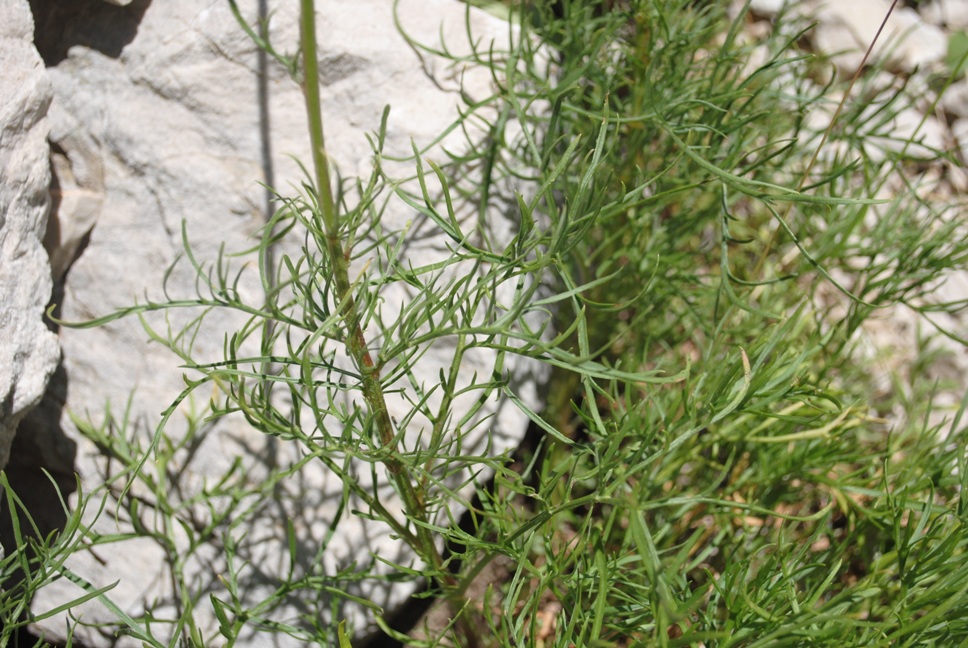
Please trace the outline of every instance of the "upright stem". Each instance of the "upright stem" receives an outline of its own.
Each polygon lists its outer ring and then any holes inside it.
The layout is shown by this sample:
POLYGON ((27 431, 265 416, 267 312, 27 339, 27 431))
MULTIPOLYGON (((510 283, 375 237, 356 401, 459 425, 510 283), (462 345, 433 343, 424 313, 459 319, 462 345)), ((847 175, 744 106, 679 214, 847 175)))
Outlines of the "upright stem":
MULTIPOLYGON (((346 320, 346 347, 361 377, 363 395, 377 429, 381 444, 389 451, 385 463, 402 497, 406 513, 413 519, 417 544, 413 548, 436 572, 448 594, 458 592, 459 582, 447 569, 427 524, 427 516, 422 497, 415 487, 409 472, 397 456, 397 438, 387 405, 379 372, 368 350, 362 327, 362 319, 353 295, 349 274, 349 255, 345 253, 339 234, 339 221, 331 183, 328 160, 324 143, 318 69, 314 0, 301 0, 300 30, 304 77, 302 83, 306 103, 318 206, 324 228, 328 254, 332 264, 337 291, 337 307, 346 320)), ((476 646, 478 641, 462 615, 458 622, 468 646, 476 646)), ((456 613, 465 601, 450 598, 452 610, 456 613)))

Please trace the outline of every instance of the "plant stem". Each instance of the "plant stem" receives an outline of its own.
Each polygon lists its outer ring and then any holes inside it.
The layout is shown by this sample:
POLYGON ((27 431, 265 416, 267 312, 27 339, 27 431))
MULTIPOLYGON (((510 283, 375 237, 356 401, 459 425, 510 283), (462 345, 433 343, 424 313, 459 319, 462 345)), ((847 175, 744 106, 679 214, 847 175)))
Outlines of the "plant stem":
MULTIPOLYGON (((324 140, 319 83, 314 0, 301 0, 300 30, 303 65, 302 88, 305 96, 317 196, 317 206, 323 222, 328 254, 332 263, 337 291, 337 309, 345 316, 347 349, 361 377, 363 395, 378 432, 381 444, 388 452, 385 464, 403 500, 405 512, 414 522, 417 545, 412 547, 430 567, 444 586, 452 611, 456 616, 467 603, 461 596, 453 597, 460 583, 447 569, 428 526, 427 514, 422 495, 415 486, 409 471, 397 455, 397 437, 387 405, 379 372, 368 350, 362 326, 362 319, 352 291, 352 285, 349 279, 349 257, 340 240, 339 223, 331 182, 324 140)), ((457 621, 466 642, 472 648, 477 645, 477 640, 462 614, 457 621)))

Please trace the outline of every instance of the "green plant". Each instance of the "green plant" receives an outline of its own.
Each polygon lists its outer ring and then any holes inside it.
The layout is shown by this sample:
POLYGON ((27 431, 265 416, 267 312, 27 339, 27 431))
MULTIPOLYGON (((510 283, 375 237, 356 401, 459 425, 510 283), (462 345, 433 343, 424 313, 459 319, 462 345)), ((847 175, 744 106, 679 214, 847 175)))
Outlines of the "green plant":
MULTIPOLYGON (((286 58, 250 29, 250 35, 304 82, 315 158, 301 197, 286 197, 255 249, 264 301, 249 303, 225 256, 208 263, 185 251, 201 287, 197 296, 135 306, 88 324, 141 314, 153 339, 172 348, 192 374, 166 419, 203 387, 215 387, 210 413, 192 413, 185 437, 137 437, 123 420, 80 426, 117 464, 104 478, 120 516, 166 551, 178 604, 174 611, 121 621, 146 644, 234 642, 253 630, 335 645, 350 634, 339 622, 341 600, 366 605, 352 588, 362 580, 426 579, 449 607, 451 621, 413 645, 928 645, 964 641, 967 598, 964 404, 941 423, 929 423, 934 387, 915 381, 914 398, 876 394, 871 369, 854 351, 857 334, 879 309, 900 305, 927 315, 961 306, 930 302, 932 285, 966 260, 968 245, 958 223, 923 198, 916 183, 897 181, 918 164, 902 148, 873 149, 875 137, 891 139, 890 117, 911 103, 905 89, 864 87, 865 105, 849 100, 816 164, 810 161, 824 134, 810 128, 807 113, 826 104, 831 87, 815 83, 817 60, 794 49, 807 26, 780 23, 763 42, 751 41, 715 2, 537 2, 511 11, 522 32, 510 52, 476 51, 466 61, 495 70, 496 93, 469 106, 457 128, 478 120, 489 134, 441 166, 414 150, 412 179, 391 178, 382 165, 383 124, 373 137, 374 171, 356 183, 329 177, 316 84, 312 0, 304 0, 301 59, 286 58), (342 482, 342 495, 332 527, 358 516, 380 520, 420 561, 349 566, 335 575, 322 570, 329 534, 304 559, 295 525, 286 528, 291 567, 254 607, 242 596, 252 565, 243 545, 259 512, 308 466, 321 463, 342 482), (256 429, 303 450, 300 460, 254 479, 239 459, 220 483, 181 492, 176 479, 206 432, 204 418, 242 415, 256 429), (556 368, 546 413, 529 412, 540 438, 514 460, 465 448, 492 401, 520 401, 503 367, 515 355, 556 368), (408 253, 408 231, 386 229, 381 220, 388 201, 402 201, 450 239, 448 254, 429 263, 408 253), (226 339, 223 359, 196 359, 192 347, 212 309, 233 309, 249 319, 226 339), (220 582, 201 588, 184 580, 185 561, 214 543, 228 558, 220 582), (412 371, 442 342, 451 354, 437 385, 421 384, 412 371), (479 226, 503 200, 514 205, 515 229, 504 239, 479 226), (187 328, 164 329, 147 318, 179 308, 200 309, 187 328), (279 620, 273 613, 289 598, 311 602, 298 620, 279 620), (496 565, 499 575, 470 603, 467 588, 496 565), (296 239, 300 246, 271 268, 266 251, 296 239), (394 286, 407 290, 392 318, 380 300, 394 286), (393 512, 377 477, 387 475, 403 506, 393 512), (490 363, 480 374, 462 379, 461 364, 476 358, 490 363), (221 637, 205 636, 204 613, 215 617, 221 637), (872 199, 891 186, 898 196, 891 202, 872 199), (907 417, 891 426, 886 418, 899 406, 907 417), (518 179, 518 194, 505 196, 507 178, 518 179), (408 405, 394 421, 390 399, 408 405), (466 508, 470 528, 455 524, 466 508), (454 206, 469 199, 470 215, 454 206)), ((107 595, 88 584, 89 598, 107 595)))
MULTIPOLYGON (((504 368, 510 355, 566 366, 589 376, 617 374, 646 384, 670 381, 653 371, 618 372, 564 348, 547 327, 552 308, 572 302, 583 287, 570 283, 562 294, 542 294, 542 285, 588 228, 592 214, 546 220, 535 213, 539 205, 551 206, 554 182, 576 158, 579 140, 563 151, 545 151, 559 160, 539 178, 530 178, 531 196, 517 195, 517 228, 503 237, 480 225, 502 197, 501 177, 513 161, 501 162, 504 125, 518 105, 504 105, 497 94, 486 102, 499 106, 489 139, 450 162, 447 172, 414 150, 415 177, 401 180, 388 177, 381 165, 386 118, 373 138, 374 170, 352 197, 345 183, 331 179, 322 132, 312 1, 302 3, 300 58, 286 58, 249 28, 249 35, 293 73, 305 92, 314 160, 301 197, 278 197, 283 206, 263 231, 257 254, 265 303, 248 304, 243 296, 244 273, 232 274, 225 256, 208 265, 195 258, 185 233, 186 258, 197 275, 198 296, 136 306, 84 325, 94 326, 119 317, 190 307, 202 313, 180 330, 158 330, 144 320, 152 339, 170 347, 196 375, 167 413, 149 445, 140 445, 124 423, 81 429, 122 466, 104 481, 123 484, 111 494, 137 533, 158 543, 170 568, 175 610, 151 611, 143 621, 148 631, 211 642, 196 619, 202 599, 213 587, 186 582, 186 570, 204 543, 218 543, 229 565, 220 576, 227 592, 209 595, 219 634, 230 641, 251 630, 288 633, 301 639, 333 643, 337 627, 314 609, 290 625, 271 620, 268 613, 282 600, 299 592, 326 594, 335 618, 344 600, 365 601, 335 583, 381 577, 378 569, 359 575, 359 568, 319 578, 326 540, 304 570, 295 529, 289 528, 290 571, 255 609, 241 594, 251 560, 237 556, 244 530, 259 502, 246 511, 239 505, 255 493, 267 498, 272 490, 251 488, 241 469, 194 496, 181 495, 174 479, 192 459, 197 427, 191 418, 188 434, 175 442, 164 432, 168 418, 202 386, 216 386, 210 417, 242 414, 249 424, 283 442, 297 442, 304 454, 294 467, 273 474, 268 483, 279 483, 310 463, 322 463, 343 485, 328 537, 350 514, 379 520, 409 551, 399 561, 379 555, 392 569, 386 579, 417 578, 431 580, 451 604, 456 635, 469 645, 476 643, 462 581, 449 570, 454 557, 444 554, 442 544, 461 509, 471 506, 467 488, 508 461, 490 454, 491 440, 472 445, 469 439, 495 415, 494 400, 524 404, 512 389, 516 381, 504 368), (382 219, 388 200, 405 202, 425 222, 445 232, 449 249, 431 256, 408 241, 408 228, 395 232, 382 219), (195 360, 194 345, 212 309, 235 310, 250 318, 226 339, 224 359, 212 362, 195 360), (450 356, 439 370, 439 384, 423 384, 411 370, 441 346, 450 356), (266 264, 269 248, 298 242, 295 256, 283 255, 277 269, 266 264), (460 192, 475 194, 470 215, 456 211, 460 192), (385 471, 399 500, 399 513, 382 483, 385 471), (205 525, 194 522, 198 505, 209 509, 205 525), (389 399, 398 401, 395 421, 389 399), (272 392, 288 391, 280 402, 272 392)), ((537 152, 540 124, 523 122, 527 144, 537 152)), ((574 195, 577 201, 594 204, 593 187, 587 182, 574 195)), ((489 52, 511 70, 517 65, 513 55, 489 52)), ((487 114, 482 104, 464 122, 487 114)), ((599 162, 591 160, 588 177, 599 162)))

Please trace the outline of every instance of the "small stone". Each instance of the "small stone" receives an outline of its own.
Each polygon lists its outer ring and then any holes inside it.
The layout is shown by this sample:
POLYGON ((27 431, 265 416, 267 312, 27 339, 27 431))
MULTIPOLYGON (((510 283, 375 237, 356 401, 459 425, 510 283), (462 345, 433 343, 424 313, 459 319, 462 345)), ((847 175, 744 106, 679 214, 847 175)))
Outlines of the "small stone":
POLYGON ((968 29, 968 0, 935 0, 921 7, 920 12, 923 19, 933 25, 951 30, 963 30, 968 29))
POLYGON ((789 0, 752 0, 750 3, 750 10, 756 14, 769 18, 775 17, 789 4, 789 0))
POLYGON ((940 107, 948 114, 957 118, 964 117, 968 117, 968 80, 961 78, 950 85, 942 96, 939 103, 940 107))
MULTIPOLYGON (((950 185, 952 193, 962 196, 968 191, 968 171, 962 162, 961 164, 955 163, 946 163, 946 168, 947 178, 950 185)), ((968 160, 968 158, 962 157, 962 160, 968 160)))
POLYGON ((863 137, 864 149, 871 160, 876 162, 884 159, 887 153, 903 154, 905 158, 921 160, 935 160, 945 148, 945 129, 934 116, 925 117, 914 108, 907 108, 900 111, 884 124, 879 125, 875 130, 863 137))
POLYGON ((960 118, 951 123, 950 128, 952 134, 957 142, 963 163, 968 164, 968 118, 960 118))
MULTIPOLYGON (((819 5, 813 14, 818 21, 814 38, 818 49, 831 55, 843 75, 853 74, 862 62, 864 53, 872 42, 891 6, 889 0, 852 0, 848 2, 827 1, 819 5)), ((893 10, 868 63, 881 63, 887 67, 909 73, 918 68, 943 61, 947 51, 947 36, 942 30, 921 20, 917 13, 907 7, 893 10)))

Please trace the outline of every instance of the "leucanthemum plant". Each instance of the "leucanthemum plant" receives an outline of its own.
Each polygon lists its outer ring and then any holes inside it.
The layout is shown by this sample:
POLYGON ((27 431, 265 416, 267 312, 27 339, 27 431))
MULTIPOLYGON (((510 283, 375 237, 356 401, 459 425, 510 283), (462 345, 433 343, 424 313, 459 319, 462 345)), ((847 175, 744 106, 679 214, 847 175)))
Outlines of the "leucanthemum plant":
MULTIPOLYGON (((198 295, 137 305, 88 324, 141 314, 153 339, 169 346, 186 366, 186 389, 165 416, 191 401, 210 402, 207 412, 189 415, 188 435, 135 438, 122 417, 80 427, 115 463, 105 479, 113 512, 134 525, 130 536, 85 538, 95 546, 136 536, 153 538, 168 555, 175 604, 135 619, 124 614, 106 585, 78 582, 91 598, 117 611, 120 630, 149 645, 233 643, 271 634, 324 645, 350 645, 353 624, 341 624, 352 605, 366 608, 387 635, 410 645, 579 646, 684 645, 930 645, 956 643, 968 637, 964 404, 929 425, 934 385, 914 381, 905 419, 891 423, 882 414, 899 404, 874 389, 870 365, 855 354, 856 332, 877 311, 897 303, 928 315, 961 307, 929 300, 935 285, 966 260, 968 248, 961 225, 921 197, 915 183, 895 183, 896 199, 879 190, 923 165, 900 146, 873 154, 867 145, 891 120, 870 123, 850 96, 815 160, 825 130, 806 117, 843 88, 818 57, 796 49, 810 25, 778 21, 760 43, 746 37, 743 14, 731 17, 717 3, 567 0, 508 5, 519 35, 508 53, 481 47, 459 61, 494 70, 495 93, 471 99, 454 129, 486 133, 443 162, 416 148, 408 177, 391 177, 383 152, 385 122, 373 132, 373 173, 359 180, 334 177, 323 139, 313 0, 301 0, 301 52, 287 58, 243 21, 243 27, 304 86, 313 154, 300 195, 284 195, 253 251, 262 297, 251 302, 227 255, 210 262, 194 256, 187 232, 185 261, 198 277, 198 295), (262 510, 320 466, 339 483, 336 512, 307 555, 295 521, 283 530, 290 567, 262 584, 258 603, 248 599, 253 553, 245 546, 262 510), (194 492, 177 488, 177 478, 215 418, 234 416, 298 452, 298 459, 257 474, 240 459, 220 482, 194 492), (443 606, 442 620, 409 635, 368 597, 374 583, 418 579, 443 606), (381 523, 402 557, 336 567, 326 553, 336 528, 363 519, 381 523), (226 337, 222 359, 196 360, 192 345, 210 312, 229 309, 246 315, 245 325, 226 337), (533 423, 532 436, 517 453, 493 452, 485 431, 504 405, 521 409, 533 423), (544 412, 529 409, 511 365, 553 368, 544 412), (185 577, 188 562, 214 547, 224 555, 224 570, 202 588, 185 577), (194 308, 200 314, 183 329, 153 326, 150 315, 194 308), (392 228, 384 216, 396 200, 413 212, 408 227, 392 228), (446 247, 427 257, 417 236, 428 230, 445 235, 446 247), (280 619, 286 601, 302 601, 304 613, 280 619), (419 378, 416 367, 429 364, 437 371, 433 385, 419 378), (495 233, 497 214, 510 214, 510 226, 495 233)), ((77 579, 55 561, 85 530, 75 523, 53 544, 36 544, 32 565, 17 551, 23 572, 77 579)), ((913 100, 892 88, 877 97, 882 115, 899 111, 913 100)), ((424 57, 449 55, 413 42, 424 57)))

